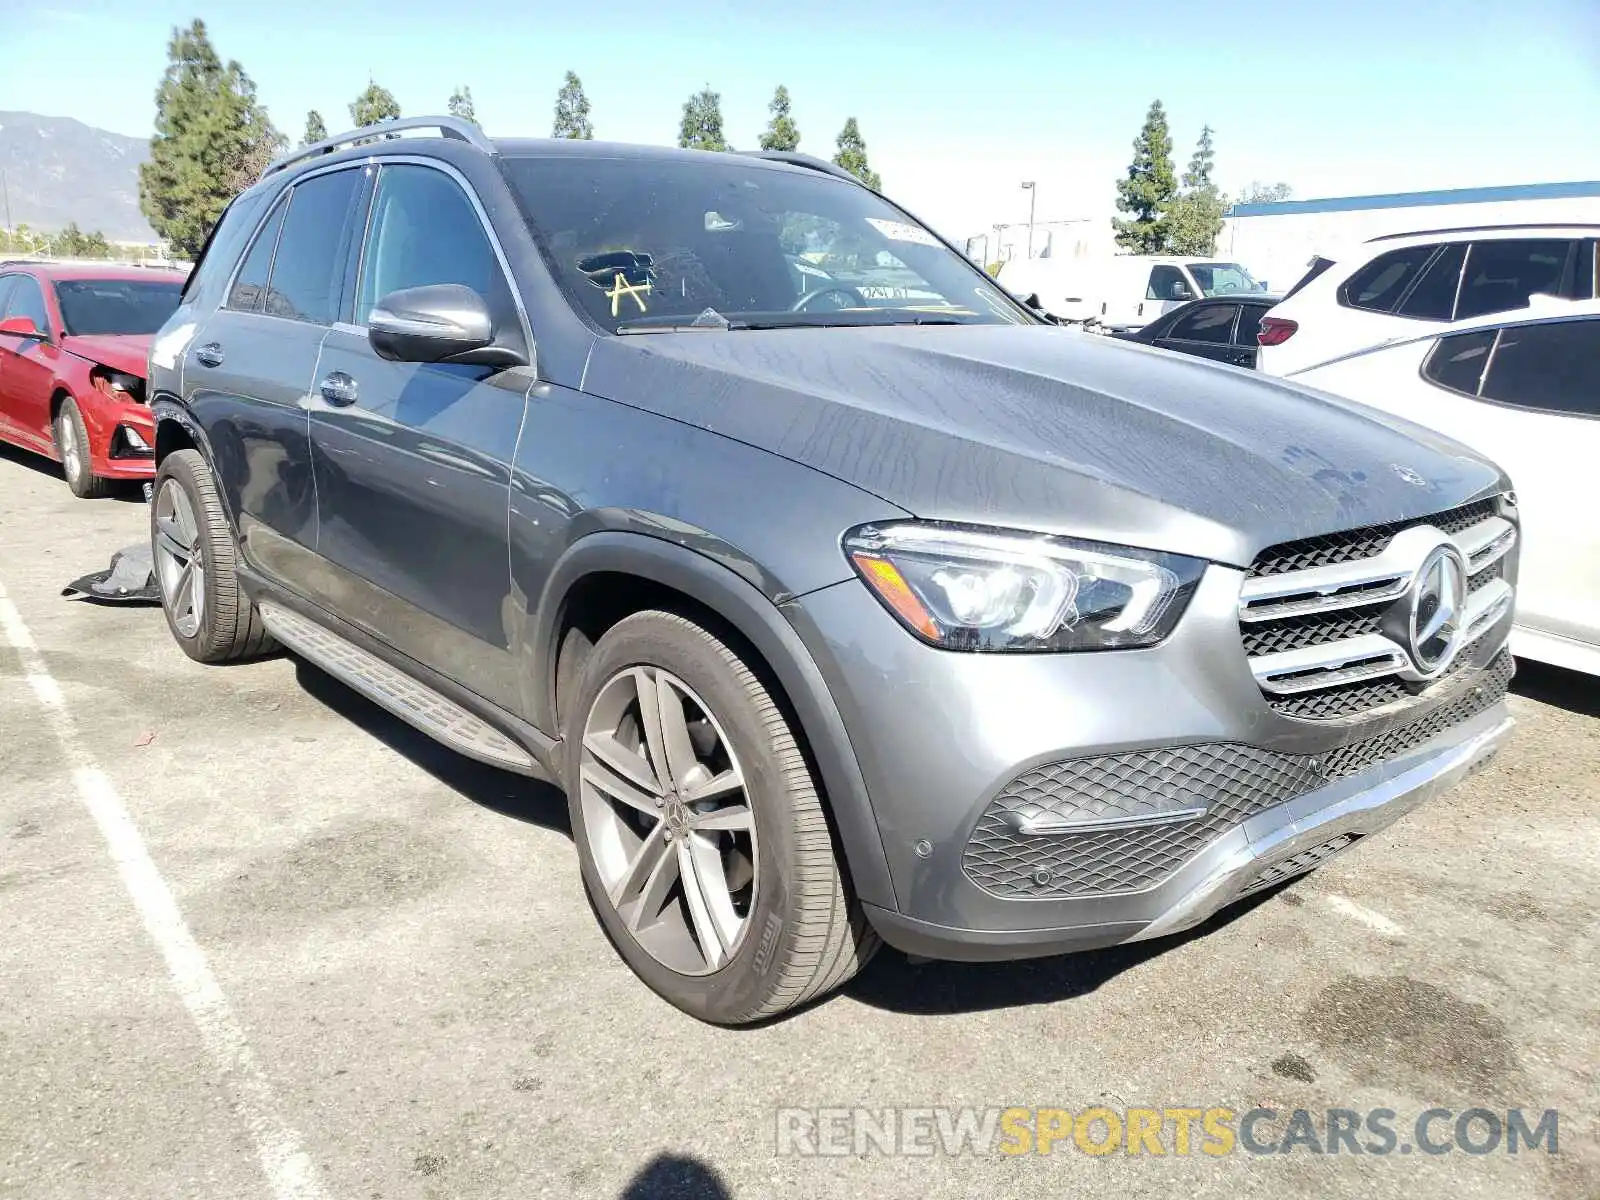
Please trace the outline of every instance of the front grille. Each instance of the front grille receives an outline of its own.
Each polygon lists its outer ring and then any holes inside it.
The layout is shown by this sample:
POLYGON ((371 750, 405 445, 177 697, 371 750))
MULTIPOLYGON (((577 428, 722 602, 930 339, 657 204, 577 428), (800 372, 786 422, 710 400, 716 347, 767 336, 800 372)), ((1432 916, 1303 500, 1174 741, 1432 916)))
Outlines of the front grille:
POLYGON ((1306 538, 1269 547, 1257 557, 1251 571, 1252 575, 1270 575, 1320 566, 1325 566, 1371 557, 1381 552, 1395 535, 1403 530, 1427 524, 1453 535, 1497 513, 1496 500, 1486 499, 1435 515, 1306 538))
MULTIPOLYGON (((1500 627, 1509 608, 1509 587, 1483 590, 1505 579, 1506 557, 1516 538, 1516 528, 1501 516, 1498 501, 1490 498, 1430 516, 1282 543, 1260 553, 1247 575, 1241 600, 1240 638, 1269 706, 1284 716, 1311 721, 1360 720, 1375 710, 1418 703, 1440 684, 1406 683, 1397 674, 1410 663, 1406 650, 1385 628, 1384 614, 1397 605, 1408 604, 1411 576, 1435 542, 1426 534, 1408 535, 1409 543, 1387 552, 1398 535, 1427 525, 1455 539, 1468 563, 1468 610, 1484 615, 1472 635, 1479 638, 1500 627)), ((1451 671, 1483 657, 1463 649, 1451 671)))
POLYGON ((1415 748, 1501 701, 1515 668, 1509 652, 1504 651, 1476 679, 1456 678, 1458 694, 1419 717, 1317 756, 1286 754, 1236 743, 1210 743, 1065 760, 1032 769, 1008 784, 985 809, 963 851, 963 870, 979 887, 1003 899, 1052 899, 1133 892, 1158 884, 1202 848, 1246 818, 1415 748), (1070 831, 1071 824, 1158 820, 1204 805, 1204 815, 1171 823, 1070 831), (1051 826, 1051 832, 1024 832, 1024 826, 1051 826))
POLYGON ((1469 685, 1464 686, 1455 699, 1434 708, 1424 715, 1374 736, 1350 743, 1328 753, 1324 760, 1324 771, 1329 779, 1339 779, 1352 775, 1420 745, 1448 729, 1486 711, 1504 697, 1515 672, 1515 663, 1509 650, 1502 650, 1488 667, 1469 685))
POLYGON ((1241 632, 1247 654, 1255 656, 1348 638, 1375 631, 1380 627, 1378 613, 1370 610, 1357 611, 1341 610, 1328 613, 1312 614, 1285 618, 1280 621, 1242 626, 1241 632))
POLYGON ((1274 710, 1284 715, 1305 720, 1329 721, 1352 717, 1408 699, 1412 694, 1403 682, 1393 677, 1339 684, 1319 691, 1311 691, 1289 696, 1270 698, 1269 703, 1274 710))

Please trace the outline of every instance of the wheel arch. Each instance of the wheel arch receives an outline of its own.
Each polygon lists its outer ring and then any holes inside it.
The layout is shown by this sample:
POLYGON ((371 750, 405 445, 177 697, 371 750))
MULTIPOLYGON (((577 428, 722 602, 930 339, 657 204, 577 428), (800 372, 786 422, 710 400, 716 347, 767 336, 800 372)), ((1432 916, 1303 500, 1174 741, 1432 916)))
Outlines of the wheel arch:
POLYGON ((532 623, 528 645, 534 725, 558 731, 560 659, 569 633, 578 629, 592 636, 633 612, 660 607, 703 622, 732 639, 790 719, 815 772, 842 849, 854 890, 862 900, 884 907, 896 908, 887 858, 862 774, 839 710, 811 654, 776 604, 732 570, 688 548, 643 534, 607 530, 588 535, 569 548, 552 569, 532 623))
POLYGON ((56 422, 59 418, 61 410, 67 400, 73 400, 76 404, 76 397, 72 390, 58 378, 54 383, 49 405, 49 419, 52 432, 56 422))

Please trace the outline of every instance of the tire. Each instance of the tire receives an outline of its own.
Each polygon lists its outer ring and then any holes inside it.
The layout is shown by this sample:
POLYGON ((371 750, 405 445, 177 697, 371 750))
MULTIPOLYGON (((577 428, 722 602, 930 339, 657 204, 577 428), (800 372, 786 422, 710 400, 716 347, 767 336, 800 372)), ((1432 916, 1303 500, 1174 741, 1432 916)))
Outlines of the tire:
POLYGON ((697 1019, 734 1026, 770 1017, 836 989, 865 965, 880 944, 844 878, 818 791, 790 725, 761 680, 724 641, 705 628, 677 615, 649 610, 626 618, 604 634, 587 658, 565 721, 564 779, 583 881, 605 931, 634 972, 662 997, 697 1019), (680 746, 655 752, 640 720, 645 693, 675 702, 684 717, 675 743, 665 714, 656 746, 680 746), (646 847, 659 856, 661 882, 638 867, 646 847), (692 905, 684 874, 686 861, 702 901, 692 905), (683 798, 722 788, 718 799, 683 802, 683 798), (615 797, 633 783, 631 805, 615 797), (654 767, 656 758, 667 764, 668 783, 654 767), (729 904, 713 899, 721 883, 729 904), (624 779, 612 764, 635 769, 624 779), (691 821, 729 822, 711 828, 691 821), (726 790, 736 775, 743 787, 726 790))
POLYGON ((74 495, 83 499, 101 499, 113 494, 114 481, 93 475, 89 437, 80 411, 74 399, 69 396, 64 399, 56 418, 53 431, 57 452, 60 457, 67 484, 74 495))
POLYGON ((276 647, 252 602, 238 589, 235 542, 222 507, 211 470, 197 450, 185 449, 170 452, 158 468, 150 507, 152 556, 164 614, 174 639, 190 658, 203 663, 218 663, 263 655, 276 647), (192 586, 193 573, 184 568, 197 562, 201 568, 198 590, 192 586))

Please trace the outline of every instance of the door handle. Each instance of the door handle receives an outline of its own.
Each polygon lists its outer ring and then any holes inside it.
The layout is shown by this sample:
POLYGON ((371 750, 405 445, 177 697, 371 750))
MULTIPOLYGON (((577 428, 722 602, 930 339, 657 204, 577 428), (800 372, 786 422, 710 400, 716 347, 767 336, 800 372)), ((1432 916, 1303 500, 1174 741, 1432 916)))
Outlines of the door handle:
POLYGON ((320 395, 329 403, 339 407, 344 407, 355 404, 358 398, 358 387, 354 378, 342 371, 335 371, 324 377, 319 386, 320 395))
POLYGON ((195 350, 195 358, 203 365, 209 367, 218 367, 224 362, 224 353, 220 343, 211 342, 202 345, 195 350))

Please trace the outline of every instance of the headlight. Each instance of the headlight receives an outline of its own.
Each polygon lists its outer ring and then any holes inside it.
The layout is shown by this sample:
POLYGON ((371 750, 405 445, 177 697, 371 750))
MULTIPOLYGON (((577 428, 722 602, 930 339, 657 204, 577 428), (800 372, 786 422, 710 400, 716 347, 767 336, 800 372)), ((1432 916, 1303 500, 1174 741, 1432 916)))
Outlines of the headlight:
POLYGON ((873 593, 908 629, 930 644, 955 650, 1032 652, 1131 648, 1157 644, 1173 630, 1204 570, 1204 561, 1166 553, 1041 535, 917 523, 873 524, 852 530, 842 541, 846 555, 873 593))

